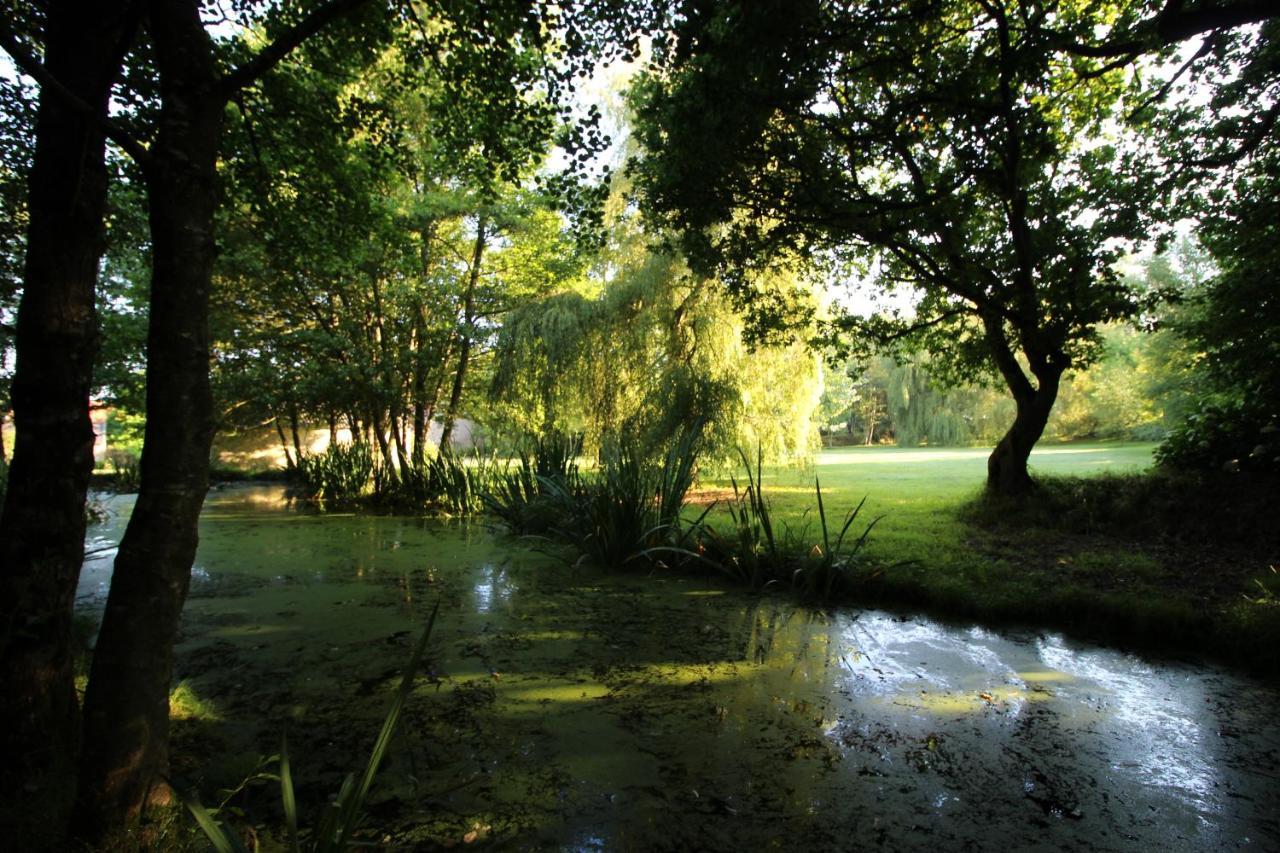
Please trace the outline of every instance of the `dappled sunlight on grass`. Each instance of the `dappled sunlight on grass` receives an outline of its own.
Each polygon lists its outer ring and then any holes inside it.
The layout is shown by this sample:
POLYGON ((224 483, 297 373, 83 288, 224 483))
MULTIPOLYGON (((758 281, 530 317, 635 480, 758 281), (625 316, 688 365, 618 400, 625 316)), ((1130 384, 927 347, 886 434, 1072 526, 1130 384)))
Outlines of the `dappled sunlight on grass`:
POLYGON ((191 685, 186 681, 181 681, 170 690, 169 701, 169 715, 171 720, 189 720, 216 721, 222 719, 216 707, 212 702, 199 696, 191 685))

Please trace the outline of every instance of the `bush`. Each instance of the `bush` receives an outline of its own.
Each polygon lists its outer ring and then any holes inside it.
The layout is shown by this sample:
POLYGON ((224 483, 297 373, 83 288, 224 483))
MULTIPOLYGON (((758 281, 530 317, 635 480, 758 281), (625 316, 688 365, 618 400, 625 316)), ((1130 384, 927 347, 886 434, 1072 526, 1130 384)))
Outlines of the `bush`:
POLYGON ((1204 403, 1182 423, 1173 429, 1156 451, 1157 462, 1175 468, 1202 470, 1245 470, 1280 471, 1280 425, 1275 412, 1252 400, 1222 400, 1204 403))
POLYGON ((701 423, 683 429, 658 466, 646 463, 631 440, 618 440, 607 443, 598 476, 585 480, 575 489, 559 486, 549 478, 544 480, 550 488, 550 498, 562 508, 560 525, 553 532, 574 545, 587 558, 601 565, 617 567, 665 550, 679 552, 685 544, 679 521, 688 490, 692 484, 702 437, 701 423))
POLYGON ((826 513, 819 479, 814 478, 821 535, 821 543, 811 544, 807 523, 796 530, 785 524, 779 529, 773 524, 770 505, 762 490, 762 455, 758 452, 755 470, 744 453, 740 453, 746 474, 746 488, 741 490, 735 477, 732 481, 734 496, 728 507, 731 521, 728 536, 710 528, 699 530, 698 549, 703 559, 736 580, 757 589, 778 585, 788 586, 808 597, 824 601, 850 589, 861 572, 867 568, 862 552, 872 530, 880 519, 873 519, 856 539, 849 539, 850 530, 861 514, 866 498, 847 514, 833 541, 826 513))
POLYGON ((855 539, 849 535, 864 506, 860 503, 834 532, 829 525, 819 482, 815 481, 821 538, 816 544, 808 539, 808 526, 775 528, 769 504, 761 489, 762 453, 758 452, 754 469, 742 451, 739 455, 746 469, 745 490, 733 479, 734 497, 727 506, 730 522, 724 533, 705 522, 714 504, 692 520, 684 518, 687 494, 694 481, 701 439, 699 427, 685 429, 658 465, 645 462, 631 441, 607 443, 599 473, 592 477, 578 478, 575 469, 539 476, 535 462, 524 454, 519 469, 499 480, 496 491, 486 494, 486 503, 513 532, 545 532, 573 546, 587 560, 609 568, 638 564, 651 568, 711 567, 758 590, 780 583, 810 597, 825 600, 848 589, 858 577, 865 576, 863 550, 876 518, 855 539))
POLYGON ((563 514, 565 497, 573 502, 581 487, 577 460, 582 448, 582 438, 554 434, 537 440, 531 451, 521 450, 517 468, 496 476, 482 497, 485 508, 497 517, 510 532, 523 535, 543 534, 557 524, 563 514))
POLYGON ((962 510, 961 519, 984 527, 1019 529, 1034 528, 1088 535, 1102 534, 1134 539, 1159 539, 1230 546, 1280 542, 1274 519, 1280 510, 1280 492, 1275 475, 1262 472, 1184 471, 1165 467, 1138 474, 1105 474, 1087 477, 1054 477, 1040 479, 1031 494, 1014 499, 984 492, 962 510))
POLYGON ((116 492, 124 494, 135 493, 139 490, 141 479, 139 454, 133 451, 116 447, 112 447, 106 451, 105 460, 112 468, 112 475, 111 486, 116 492))
POLYGON ((348 444, 332 444, 321 454, 303 454, 298 458, 297 467, 301 488, 305 495, 336 504, 352 503, 365 495, 374 473, 375 465, 372 449, 367 443, 358 441, 348 444))

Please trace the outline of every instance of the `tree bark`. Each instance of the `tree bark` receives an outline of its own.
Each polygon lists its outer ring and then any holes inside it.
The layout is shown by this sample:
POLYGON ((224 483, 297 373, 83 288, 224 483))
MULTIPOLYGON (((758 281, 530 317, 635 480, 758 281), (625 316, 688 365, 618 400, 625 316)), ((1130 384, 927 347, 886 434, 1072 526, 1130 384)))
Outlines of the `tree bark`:
POLYGON ((127 4, 76 1, 49 4, 45 30, 44 68, 64 89, 63 93, 41 86, 28 200, 29 215, 23 285, 15 332, 16 368, 11 388, 15 428, 14 454, 0 526, 0 744, 7 771, 34 773, 69 755, 76 738, 78 714, 73 685, 71 638, 72 607, 83 555, 86 492, 93 463, 93 436, 88 403, 97 344, 95 286, 103 245, 107 179, 104 134, 110 88, 121 71, 123 53, 135 30, 136 17, 127 4))
POLYGON ((1018 397, 1015 420, 989 456, 987 488, 991 491, 1008 496, 1017 496, 1029 492, 1034 486, 1027 467, 1030 453, 1043 433, 1056 398, 1058 383, 1056 379, 1049 385, 1043 382, 1030 399, 1018 397))
POLYGON ((287 469, 291 471, 298 467, 291 453, 288 441, 279 417, 278 413, 273 419, 282 449, 286 458, 287 469))
POLYGON ((442 451, 450 446, 454 423, 458 415, 472 346, 471 327, 474 321, 475 299, 487 237, 486 230, 486 219, 483 214, 478 218, 477 231, 467 287, 464 298, 462 326, 458 336, 459 362, 443 424, 439 446, 442 451))
POLYGON ((169 691, 178 619, 186 596, 198 538, 196 522, 208 487, 208 462, 214 426, 209 370, 208 304, 215 256, 214 217, 218 202, 217 159, 226 103, 236 91, 257 79, 318 30, 368 0, 332 0, 319 6, 227 76, 220 76, 213 41, 202 25, 197 0, 147 0, 146 6, 160 83, 160 109, 154 141, 143 157, 152 244, 152 277, 147 356, 147 420, 139 496, 119 549, 85 702, 83 747, 72 830, 90 843, 132 822, 140 812, 149 789, 167 768, 169 691))
MULTIPOLYGON (((411 397, 412 401, 412 431, 413 435, 412 464, 415 470, 421 471, 425 463, 425 453, 429 423, 429 407, 427 399, 428 366, 427 349, 427 322, 426 307, 420 291, 414 298, 413 327, 413 371, 411 397)), ((432 243, 435 232, 435 220, 428 220, 420 230, 422 243, 420 257, 421 261, 423 286, 427 285, 433 263, 432 243)))
POLYGON ((1043 433, 1058 393, 1061 377, 1069 363, 1065 354, 1059 351, 1046 355, 1034 349, 1028 354, 1032 372, 1037 381, 1034 385, 1024 372, 1009 346, 1002 322, 996 318, 984 315, 983 320, 988 342, 991 346, 996 364, 1015 400, 1016 412, 1013 423, 988 457, 988 491, 1007 496, 1024 495, 1035 487, 1027 468, 1030 453, 1043 433))
POLYGON ((302 458, 304 454, 303 445, 299 431, 299 417, 296 405, 291 405, 290 410, 290 428, 295 454, 298 459, 302 458))
POLYGON ((214 216, 218 200, 216 162, 226 99, 213 91, 217 75, 212 43, 200 22, 197 3, 152 0, 148 15, 160 77, 161 109, 157 133, 145 171, 153 261, 147 353, 147 418, 139 495, 118 552, 103 622, 93 659, 85 705, 84 737, 73 829, 81 838, 95 840, 136 820, 150 788, 167 772, 169 707, 174 642, 197 545, 197 520, 208 486, 208 460, 214 425, 209 370, 208 302, 215 256, 214 216))

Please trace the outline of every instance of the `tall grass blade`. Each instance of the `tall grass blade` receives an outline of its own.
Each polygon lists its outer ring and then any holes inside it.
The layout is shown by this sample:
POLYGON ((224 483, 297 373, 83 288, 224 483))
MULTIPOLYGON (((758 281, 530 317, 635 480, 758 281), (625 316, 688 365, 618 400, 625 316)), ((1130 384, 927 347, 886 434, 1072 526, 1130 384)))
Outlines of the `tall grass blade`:
POLYGON ((227 831, 200 802, 191 795, 181 795, 184 803, 214 848, 217 853, 248 853, 247 849, 236 835, 227 831))
POLYGON ((280 779, 283 809, 285 814, 289 846, 293 853, 300 853, 298 834, 297 806, 288 752, 287 735, 282 737, 282 744, 280 756, 280 779))
POLYGON ((429 642, 439 607, 438 601, 433 608, 423 633, 413 652, 374 746, 365 770, 358 783, 345 799, 340 797, 341 804, 336 837, 336 850, 343 850, 348 838, 355 829, 369 791, 380 765, 388 750, 402 711, 412 690, 413 681, 429 642))

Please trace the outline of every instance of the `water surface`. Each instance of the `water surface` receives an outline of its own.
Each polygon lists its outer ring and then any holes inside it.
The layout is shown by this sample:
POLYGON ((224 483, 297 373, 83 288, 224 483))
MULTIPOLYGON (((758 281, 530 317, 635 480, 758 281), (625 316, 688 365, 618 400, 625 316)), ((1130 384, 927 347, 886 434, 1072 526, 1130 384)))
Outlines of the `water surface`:
MULTIPOLYGON (((218 717, 175 722, 175 777, 208 790, 238 781, 288 733, 302 801, 316 806, 363 763, 411 645, 433 603, 442 604, 428 659, 392 754, 375 788, 370 821, 385 842, 410 850, 475 844, 519 849, 1100 850, 1280 849, 1280 730, 1276 689, 1211 667, 1153 662, 1042 632, 998 632, 867 610, 817 611, 783 597, 757 597, 708 579, 601 572, 472 527, 395 517, 316 515, 290 506, 279 487, 237 487, 211 493, 201 524, 201 543, 178 651, 178 676, 218 717)), ((110 550, 85 564, 80 606, 99 608, 109 579, 110 550)), ((121 530, 129 499, 116 499, 116 518, 91 532, 90 547, 108 547, 121 530)), ((270 822, 276 794, 268 788, 248 793, 247 812, 270 822)))

